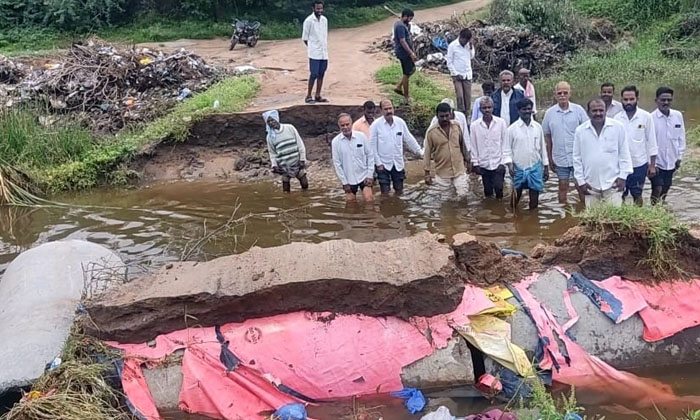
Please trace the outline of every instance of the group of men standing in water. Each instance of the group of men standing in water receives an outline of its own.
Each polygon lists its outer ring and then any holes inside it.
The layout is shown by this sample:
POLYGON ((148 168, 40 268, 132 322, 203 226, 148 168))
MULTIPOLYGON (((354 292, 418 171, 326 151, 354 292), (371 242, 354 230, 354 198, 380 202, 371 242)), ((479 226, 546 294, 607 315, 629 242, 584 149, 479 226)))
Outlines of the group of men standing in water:
MULTIPOLYGON (((360 192, 366 201, 373 200, 373 186, 377 183, 382 194, 403 194, 405 180, 404 145, 414 155, 424 159, 424 183, 444 197, 455 193, 460 200, 468 195, 470 172, 481 177, 485 197, 503 198, 505 173, 512 177, 514 205, 519 201, 524 190, 528 190, 530 209, 537 208, 540 194, 551 172, 558 178, 559 201, 565 204, 572 177, 582 201, 589 207, 600 201, 619 206, 628 195, 639 205, 643 204, 642 193, 647 177, 652 184, 651 203, 664 200, 672 184, 675 171, 680 167, 686 145, 684 120, 681 113, 671 108, 674 90, 665 86, 656 90, 656 109, 649 113, 638 106, 639 92, 635 86, 625 86, 620 93, 621 102, 614 99, 614 85, 606 83, 601 86, 601 96, 586 103, 586 109, 570 101, 571 86, 561 81, 555 88, 556 103, 546 111, 541 124, 534 119, 534 102, 524 97, 495 109, 493 95, 478 97, 475 104, 479 108, 468 125, 466 114, 456 110, 453 101, 446 99, 436 106, 435 117, 426 132, 423 148, 417 141, 402 118, 396 116, 392 102, 386 99, 379 102, 381 116, 377 116, 377 106, 370 100, 363 105, 363 116, 354 122, 349 114, 341 114, 338 119, 339 133, 332 142, 333 167, 349 202, 360 192)), ((284 191, 289 191, 291 178, 298 178, 303 189, 308 187, 304 144, 296 129, 288 124, 281 124, 276 110, 263 114, 268 130, 267 140, 273 171, 282 175, 284 191)), ((500 80, 512 78, 512 72, 503 72, 500 80)), ((505 90, 502 83, 498 93, 505 90)))

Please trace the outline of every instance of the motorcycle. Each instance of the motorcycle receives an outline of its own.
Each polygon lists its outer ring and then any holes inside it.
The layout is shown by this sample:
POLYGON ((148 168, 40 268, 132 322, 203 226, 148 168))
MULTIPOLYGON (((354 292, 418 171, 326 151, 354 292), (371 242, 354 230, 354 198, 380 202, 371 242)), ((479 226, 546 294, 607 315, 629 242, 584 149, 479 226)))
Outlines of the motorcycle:
POLYGON ((231 38, 229 50, 233 50, 238 43, 244 43, 249 47, 254 47, 257 43, 259 39, 261 26, 260 22, 235 19, 235 21, 232 25, 234 29, 233 34, 231 38))

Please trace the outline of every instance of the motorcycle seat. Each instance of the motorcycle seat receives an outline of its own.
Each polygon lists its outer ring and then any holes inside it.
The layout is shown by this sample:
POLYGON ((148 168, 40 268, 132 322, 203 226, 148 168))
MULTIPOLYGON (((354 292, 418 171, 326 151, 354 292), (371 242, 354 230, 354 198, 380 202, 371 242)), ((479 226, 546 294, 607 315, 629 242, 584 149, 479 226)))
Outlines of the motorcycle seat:
POLYGON ((260 22, 254 21, 249 23, 250 27, 252 30, 256 30, 260 28, 261 24, 260 22))

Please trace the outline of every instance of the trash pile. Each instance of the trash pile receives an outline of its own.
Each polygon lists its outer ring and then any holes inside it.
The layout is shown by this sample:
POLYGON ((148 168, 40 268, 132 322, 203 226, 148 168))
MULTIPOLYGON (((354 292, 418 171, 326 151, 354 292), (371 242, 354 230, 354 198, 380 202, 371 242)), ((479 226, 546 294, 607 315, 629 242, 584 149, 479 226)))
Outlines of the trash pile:
POLYGON ((87 123, 96 133, 114 133, 129 123, 150 120, 160 115, 171 106, 198 91, 206 89, 218 78, 220 72, 205 63, 201 57, 184 50, 169 54, 144 48, 132 49, 118 49, 113 46, 93 41, 83 44, 74 44, 61 61, 47 64, 38 69, 29 69, 4 57, 0 61, 0 89, 0 101, 8 108, 19 103, 38 102, 46 105, 49 112, 60 114, 70 113, 87 123))
MULTIPOLYGON (((498 25, 490 25, 478 20, 465 25, 460 19, 454 18, 450 20, 421 24, 411 24, 421 30, 414 30, 413 45, 421 67, 449 74, 446 61, 447 48, 450 42, 456 39, 461 29, 467 27, 472 30, 476 56, 472 62, 475 80, 481 81, 497 80, 499 72, 506 69, 516 71, 522 67, 530 68, 532 75, 550 74, 557 71, 569 51, 563 46, 527 29, 515 28, 498 25)), ((379 41, 377 47, 382 50, 389 51, 393 50, 393 42, 390 37, 379 41)))

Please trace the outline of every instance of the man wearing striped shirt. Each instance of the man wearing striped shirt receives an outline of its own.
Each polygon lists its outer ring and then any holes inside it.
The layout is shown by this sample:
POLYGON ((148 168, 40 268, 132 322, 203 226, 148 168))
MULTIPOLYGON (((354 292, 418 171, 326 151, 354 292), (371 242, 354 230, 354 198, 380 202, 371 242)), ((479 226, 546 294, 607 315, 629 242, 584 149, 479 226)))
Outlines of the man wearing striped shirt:
POLYGON ((295 127, 290 124, 281 124, 279 114, 275 109, 262 114, 266 123, 267 137, 267 144, 273 173, 280 174, 282 178, 283 192, 291 192, 291 178, 297 178, 303 190, 307 190, 309 185, 306 173, 306 151, 303 141, 295 127))

